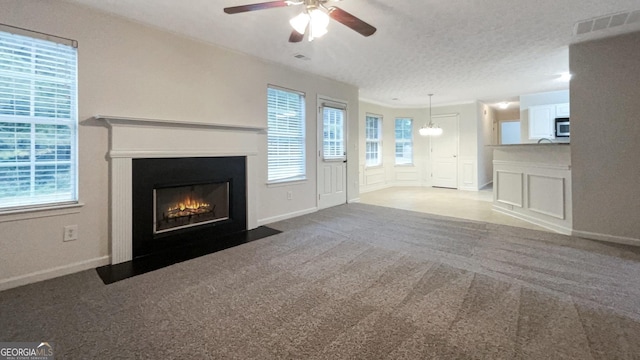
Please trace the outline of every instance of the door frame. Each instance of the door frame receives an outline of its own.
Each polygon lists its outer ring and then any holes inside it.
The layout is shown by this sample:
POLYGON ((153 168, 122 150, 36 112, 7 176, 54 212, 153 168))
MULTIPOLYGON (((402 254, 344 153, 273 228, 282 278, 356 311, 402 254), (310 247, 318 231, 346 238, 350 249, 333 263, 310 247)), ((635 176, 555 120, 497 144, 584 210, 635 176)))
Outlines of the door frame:
POLYGON ((323 138, 324 128, 322 108, 325 103, 330 105, 332 104, 336 105, 336 108, 344 108, 345 117, 344 122, 344 138, 345 160, 345 205, 349 200, 349 145, 348 147, 349 141, 349 103, 347 100, 339 99, 319 94, 317 95, 316 110, 316 199, 316 208, 320 210, 320 181, 322 161, 323 138))
MULTIPOLYGON (((456 135, 455 141, 456 153, 455 161, 456 175, 456 189, 460 189, 460 149, 460 113, 448 113, 446 114, 439 114, 431 116, 432 121, 434 119, 449 117, 455 117, 456 135)), ((433 182, 433 146, 432 137, 430 137, 429 142, 429 153, 430 175, 431 173, 430 179, 431 187, 434 187, 433 182)), ((433 121, 436 123, 438 121, 433 121)))

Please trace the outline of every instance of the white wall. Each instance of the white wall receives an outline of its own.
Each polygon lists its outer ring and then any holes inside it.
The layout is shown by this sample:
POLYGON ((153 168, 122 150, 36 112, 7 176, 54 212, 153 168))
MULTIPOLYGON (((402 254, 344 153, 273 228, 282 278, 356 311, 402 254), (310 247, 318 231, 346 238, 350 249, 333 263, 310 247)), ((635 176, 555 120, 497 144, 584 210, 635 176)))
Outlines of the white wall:
POLYGON ((360 131, 359 138, 360 150, 359 157, 360 191, 363 192, 376 190, 392 186, 420 186, 425 181, 424 174, 425 163, 428 159, 429 140, 417 134, 418 129, 424 124, 428 117, 427 109, 408 109, 392 108, 360 101, 359 112, 360 131), (383 119, 382 165, 374 167, 365 167, 365 119, 368 114, 382 115, 383 119), (413 165, 395 166, 395 118, 412 118, 413 122, 414 137, 413 139, 414 153, 413 165))
POLYGON ((496 117, 497 121, 510 121, 519 120, 520 118, 520 107, 510 107, 506 109, 496 109, 496 117))
MULTIPOLYGON (((350 146, 358 146, 358 91, 356 87, 261 61, 255 58, 168 33, 62 1, 40 1, 0 0, 0 23, 16 26, 78 40, 79 66, 79 196, 84 206, 76 210, 35 212, 22 215, 0 215, 0 289, 105 263, 108 259, 108 198, 109 194, 107 153, 108 145, 107 129, 89 118, 96 114, 157 119, 169 119, 266 127, 266 91, 268 83, 305 92, 307 101, 307 182, 272 187, 266 186, 266 135, 262 135, 258 160, 258 221, 262 223, 316 209, 316 122, 317 94, 348 102, 349 134, 350 146), (79 224, 79 241, 62 243, 62 228, 70 224, 79 224), (293 191, 293 200, 287 200, 286 191, 293 191)), ((349 154, 348 175, 352 180, 358 177, 357 150, 349 154)), ((358 198, 358 184, 350 181, 347 188, 349 199, 358 198)))
POLYGON ((571 84, 571 155, 573 186, 573 227, 576 234, 597 239, 640 244, 640 187, 637 182, 640 177, 640 100, 640 32, 573 45, 570 48, 570 70, 574 75, 571 84))
POLYGON ((569 90, 562 90, 558 91, 540 93, 523 95, 520 96, 520 110, 521 132, 521 143, 536 143, 538 139, 529 139, 529 107, 533 106, 553 104, 570 103, 570 97, 569 90))
MULTIPOLYGON (((420 136, 417 130, 428 121, 429 113, 429 108, 393 108, 361 101, 359 107, 360 135, 359 139, 360 149, 360 192, 367 192, 393 186, 431 186, 431 179, 430 138, 420 136), (364 126, 366 114, 383 115, 383 161, 381 166, 365 168, 365 133, 364 126), (414 166, 395 166, 395 139, 394 126, 396 117, 408 117, 414 119, 414 166)), ((479 185, 484 185, 491 180, 486 179, 492 177, 492 171, 485 167, 486 162, 484 142, 486 141, 479 110, 480 106, 477 102, 467 104, 435 107, 432 108, 432 116, 436 117, 440 115, 459 114, 459 129, 458 188, 466 190, 478 190, 479 185), (482 162, 482 184, 479 180, 478 162, 482 162)), ((489 132, 489 143, 491 135, 489 132)))
POLYGON ((498 125, 495 109, 486 104, 478 103, 478 107, 479 113, 478 117, 480 121, 478 128, 478 174, 477 187, 480 189, 488 185, 493 182, 493 147, 489 146, 494 144, 493 138, 494 130, 498 125))

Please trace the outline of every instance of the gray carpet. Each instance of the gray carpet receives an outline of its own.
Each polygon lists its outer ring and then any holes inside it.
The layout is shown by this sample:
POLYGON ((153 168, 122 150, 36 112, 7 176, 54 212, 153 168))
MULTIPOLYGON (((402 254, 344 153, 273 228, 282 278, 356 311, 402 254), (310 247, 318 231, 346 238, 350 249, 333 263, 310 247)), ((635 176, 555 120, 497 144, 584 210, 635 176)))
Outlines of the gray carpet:
POLYGON ((93 270, 6 291, 0 293, 0 341, 54 341, 57 359, 459 359, 640 359, 640 249, 548 233, 359 204, 350 204, 270 225, 283 233, 105 286, 93 270))

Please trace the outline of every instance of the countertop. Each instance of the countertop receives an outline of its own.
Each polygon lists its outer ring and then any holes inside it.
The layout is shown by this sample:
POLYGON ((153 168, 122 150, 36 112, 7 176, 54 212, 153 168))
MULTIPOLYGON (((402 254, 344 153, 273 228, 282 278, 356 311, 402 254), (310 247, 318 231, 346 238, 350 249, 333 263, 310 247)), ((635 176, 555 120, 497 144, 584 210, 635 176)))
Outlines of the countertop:
POLYGON ((527 147, 544 146, 548 146, 563 145, 568 146, 571 144, 567 142, 558 142, 550 143, 546 142, 544 143, 527 143, 515 144, 493 145, 486 145, 489 147, 494 147, 498 148, 503 147, 527 147))

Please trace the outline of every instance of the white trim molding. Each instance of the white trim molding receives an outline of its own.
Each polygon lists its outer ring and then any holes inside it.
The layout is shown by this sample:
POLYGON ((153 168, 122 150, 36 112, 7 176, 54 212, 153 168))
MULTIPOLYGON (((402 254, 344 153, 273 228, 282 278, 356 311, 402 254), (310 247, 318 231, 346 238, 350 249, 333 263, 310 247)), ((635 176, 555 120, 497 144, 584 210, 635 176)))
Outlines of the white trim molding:
POLYGON ((640 246, 640 238, 635 238, 619 236, 597 233, 583 231, 573 230, 572 233, 573 236, 589 239, 603 241, 621 244, 628 245, 636 246, 640 246))
POLYGON ((93 119, 103 121, 109 126, 150 127, 171 127, 186 128, 190 127, 195 128, 199 128, 223 130, 238 131, 261 132, 267 131, 265 127, 258 127, 226 124, 212 123, 196 122, 172 120, 154 119, 101 115, 95 115, 93 119))
POLYGON ((110 264, 109 255, 96 258, 87 260, 40 271, 0 280, 0 291, 54 278, 71 274, 82 271, 110 264))
MULTIPOLYGON (((144 151, 128 150, 115 150, 108 153, 109 157, 113 159, 116 158, 160 158, 167 157, 168 153, 172 157, 207 157, 212 154, 208 151, 196 150, 198 151, 179 150, 175 151, 161 150, 144 151)), ((256 156, 258 152, 246 153, 242 153, 237 151, 231 152, 217 152, 215 156, 256 156)))
POLYGON ((493 210, 512 216, 565 235, 571 235, 573 226, 572 209, 570 147, 551 146, 545 147, 497 147, 494 152, 494 189, 493 210))
POLYGON ((541 218, 528 215, 527 213, 511 211, 499 206, 493 205, 492 209, 495 211, 530 223, 553 231, 565 235, 572 235, 572 229, 568 227, 564 226, 558 225, 554 223, 546 221, 541 218))
POLYGON ((519 161, 511 161, 497 160, 493 160, 494 166, 525 166, 529 168, 539 168, 555 170, 570 170, 572 166, 561 164, 563 165, 556 164, 542 163, 538 163, 519 161))
POLYGON ((316 207, 298 211, 285 214, 267 218, 258 220, 257 224, 260 226, 269 224, 280 221, 286 220, 297 217, 317 212, 318 208, 316 207))
POLYGON ((0 223, 5 222, 18 221, 30 219, 50 217, 81 213, 81 209, 84 205, 84 203, 78 202, 78 203, 32 208, 28 208, 11 211, 1 212, 0 215, 0 223))
POLYGON ((498 169, 494 170, 496 187, 493 191, 494 193, 494 202, 515 206, 522 208, 523 206, 523 182, 524 174, 519 171, 515 171, 499 170, 498 169), (504 179, 500 176, 503 174, 515 175, 508 179, 504 179), (503 197, 503 189, 507 190, 508 194, 503 197), (511 180, 509 184, 504 184, 507 180, 511 180), (507 199, 508 197, 512 197, 511 200, 507 199))
POLYGON ((162 120, 132 118, 96 115, 95 119, 106 122, 110 131, 110 144, 109 149, 111 190, 110 199, 111 218, 110 223, 110 247, 111 263, 116 264, 132 260, 132 159, 141 158, 216 157, 229 156, 246 156, 247 192, 247 229, 257 228, 257 164, 258 146, 261 136, 265 136, 264 128, 258 127, 162 120))

